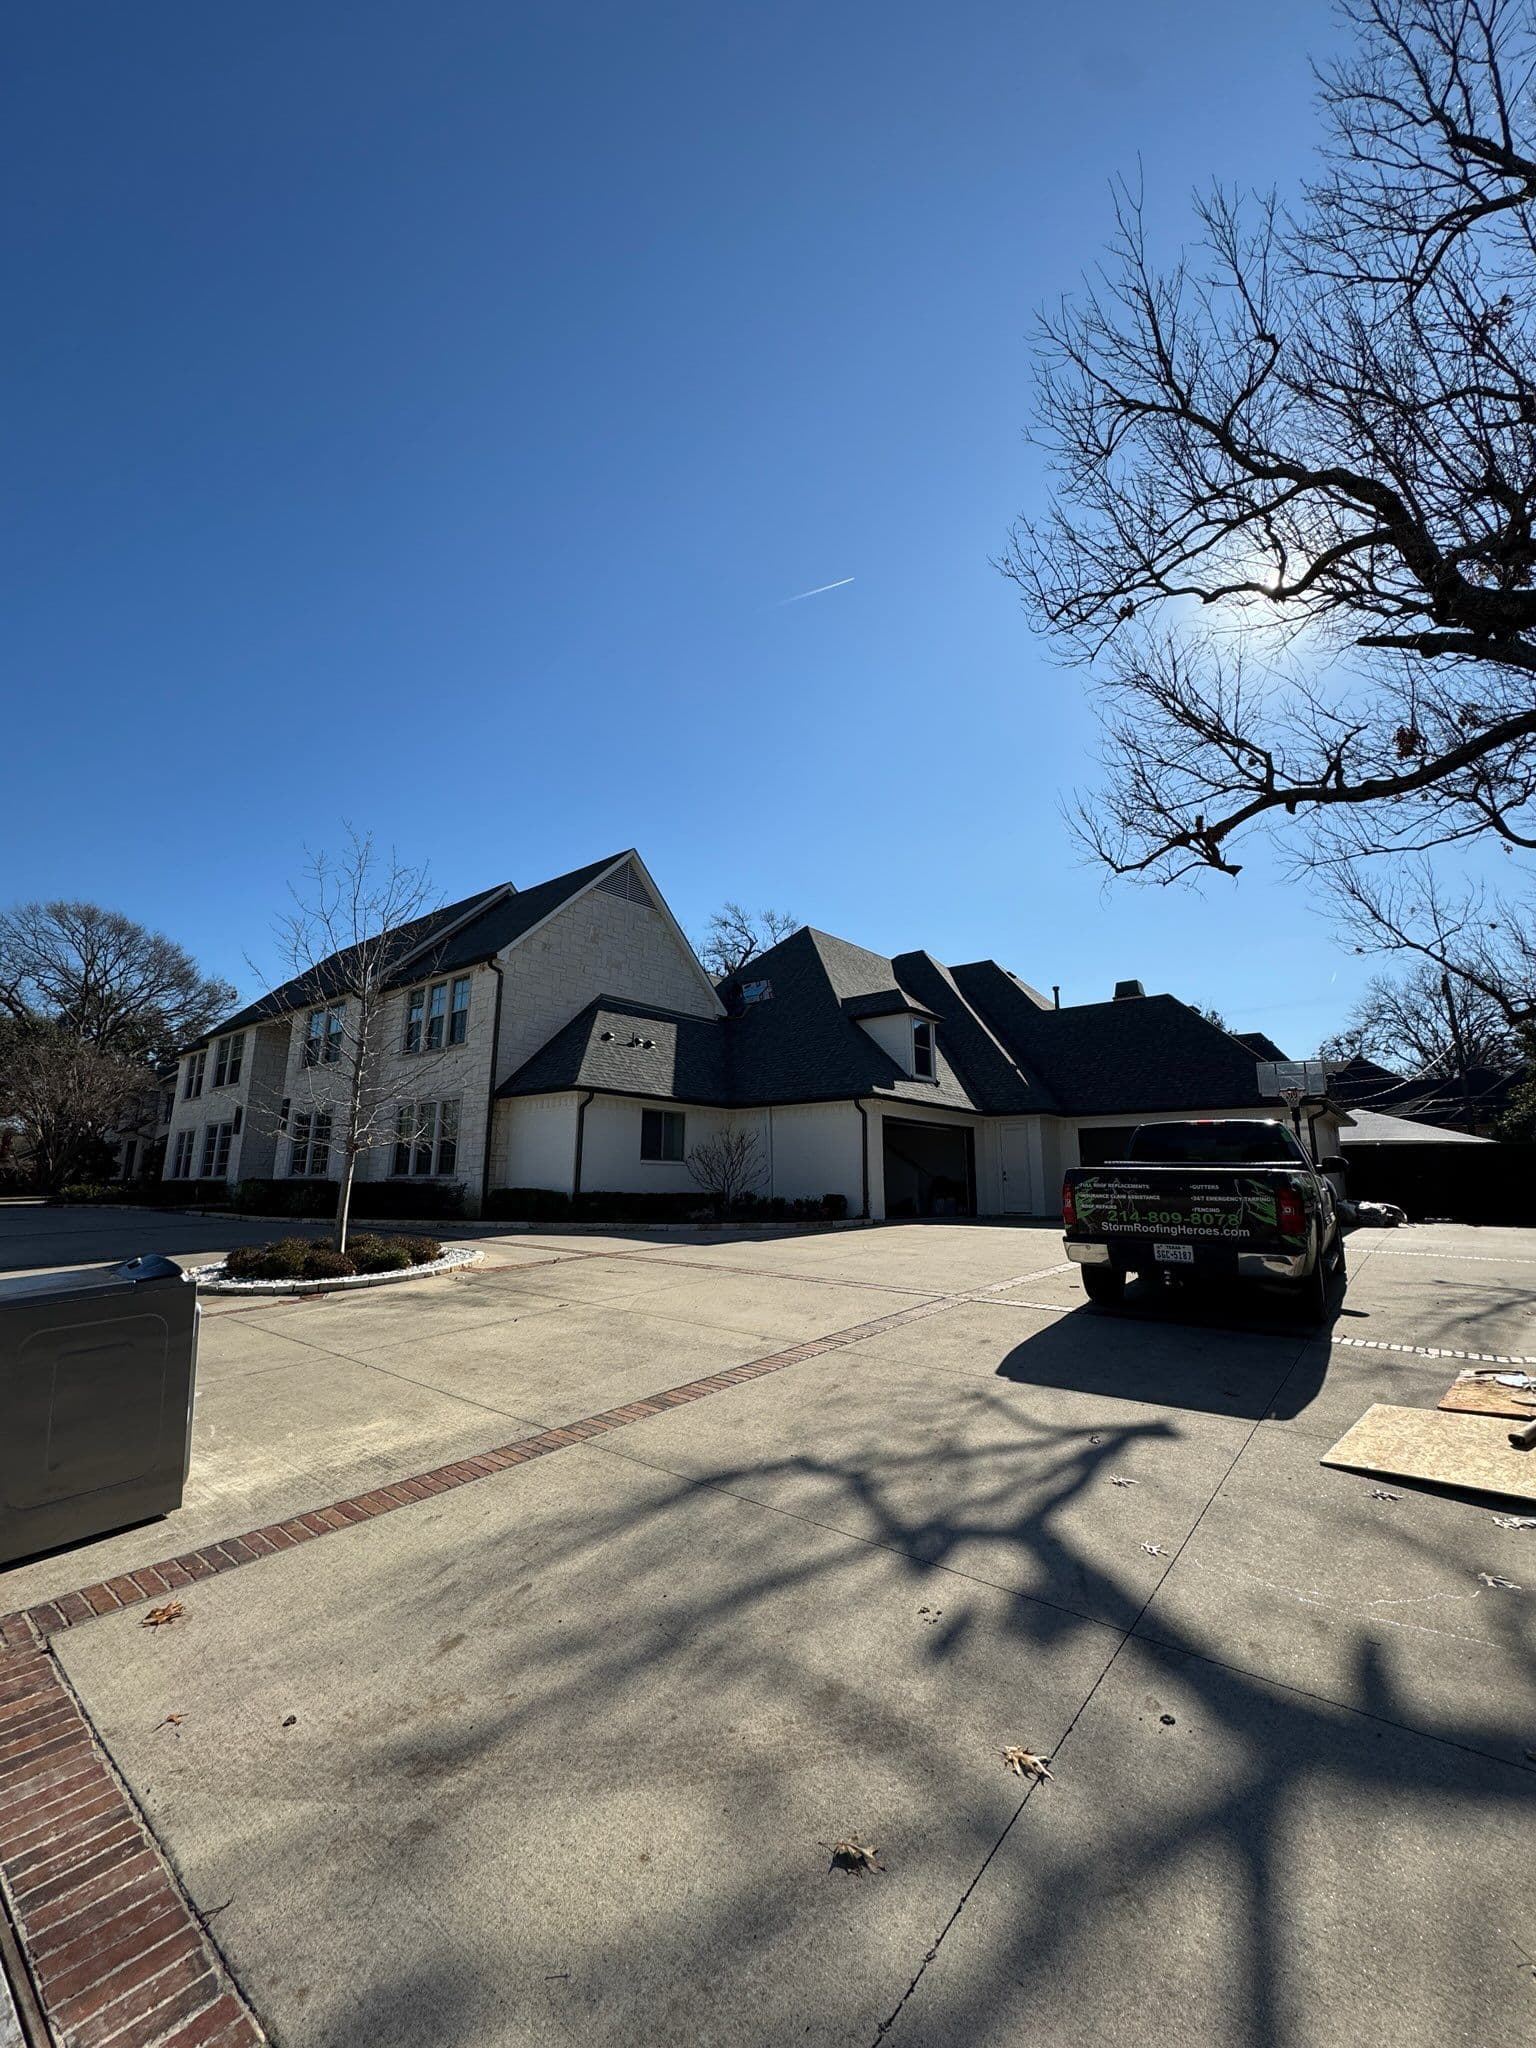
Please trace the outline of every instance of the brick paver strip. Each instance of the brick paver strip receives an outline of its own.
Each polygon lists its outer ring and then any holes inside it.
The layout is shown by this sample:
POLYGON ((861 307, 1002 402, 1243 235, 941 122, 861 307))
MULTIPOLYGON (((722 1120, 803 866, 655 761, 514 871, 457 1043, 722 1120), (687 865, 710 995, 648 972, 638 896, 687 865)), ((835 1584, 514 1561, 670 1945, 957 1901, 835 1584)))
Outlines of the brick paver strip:
MULTIPOLYGON (((61 1670, 24 1618, 7 1616, 0 1629, 0 1895, 19 1938, 40 2007, 58 2048, 173 2048, 255 2048, 267 2038, 234 1985, 209 1934, 161 1854, 130 1795, 112 1768, 61 1670)), ((68 1596, 48 1606, 62 1619, 68 1596)))

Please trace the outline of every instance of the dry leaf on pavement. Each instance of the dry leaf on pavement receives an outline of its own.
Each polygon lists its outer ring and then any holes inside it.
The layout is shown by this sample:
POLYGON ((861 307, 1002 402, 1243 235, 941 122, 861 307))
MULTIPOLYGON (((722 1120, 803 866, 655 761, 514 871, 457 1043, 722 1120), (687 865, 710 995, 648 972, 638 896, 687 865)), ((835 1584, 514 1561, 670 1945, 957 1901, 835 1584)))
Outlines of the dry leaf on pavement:
POLYGON ((1140 1482, 1129 1477, 1110 1475, 1110 1483, 1116 1487, 1121 1488, 1132 1487, 1140 1482))
POLYGON ((1165 1554, 1164 1547, 1158 1544, 1143 1542, 1141 1546, 1142 1551, 1153 1557, 1160 1557, 1165 1554))
POLYGON ((1502 1574, 1480 1571, 1477 1575, 1481 1582, 1490 1588, 1506 1590, 1522 1590, 1522 1588, 1502 1574))
POLYGON ((151 1609, 141 1622, 142 1627, 157 1629, 175 1622, 185 1614, 184 1604, 178 1600, 174 1600, 151 1609))
POLYGON ((1014 1774, 1050 1781, 1052 1774, 1048 1767, 1049 1760, 1041 1757, 1026 1748, 1012 1744, 1001 1752, 1003 1761, 1014 1774))
POLYGON ((876 1859, 879 1851, 873 1846, 867 1847, 850 1838, 839 1840, 833 1845, 830 1868, 842 1870, 850 1874, 860 1875, 870 1871, 881 1872, 885 1868, 876 1859))

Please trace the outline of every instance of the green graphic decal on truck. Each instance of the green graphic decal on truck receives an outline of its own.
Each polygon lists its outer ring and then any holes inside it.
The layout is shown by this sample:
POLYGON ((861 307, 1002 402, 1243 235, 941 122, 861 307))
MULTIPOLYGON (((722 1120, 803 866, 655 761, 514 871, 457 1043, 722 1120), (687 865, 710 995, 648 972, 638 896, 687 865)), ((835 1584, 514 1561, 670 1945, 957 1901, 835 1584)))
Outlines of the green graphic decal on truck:
POLYGON ((1078 1228, 1092 1234, 1146 1236, 1163 1230, 1187 1239, 1242 1240, 1258 1235, 1301 1249, 1307 1240, 1305 1230, 1281 1231, 1275 1181, 1236 1175, 1202 1188, 1198 1184, 1170 1199, 1170 1190, 1155 1178, 1122 1170, 1073 1176, 1078 1228))

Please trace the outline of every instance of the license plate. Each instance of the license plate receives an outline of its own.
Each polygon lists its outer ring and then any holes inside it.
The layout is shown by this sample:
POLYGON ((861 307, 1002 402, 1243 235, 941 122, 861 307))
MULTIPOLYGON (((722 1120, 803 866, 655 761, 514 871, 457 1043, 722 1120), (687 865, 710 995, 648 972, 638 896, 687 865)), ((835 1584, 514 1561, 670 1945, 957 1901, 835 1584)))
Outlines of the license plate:
POLYGON ((1162 1263, 1192 1264, 1194 1260, 1194 1247, 1189 1245, 1153 1243, 1153 1259, 1162 1263))

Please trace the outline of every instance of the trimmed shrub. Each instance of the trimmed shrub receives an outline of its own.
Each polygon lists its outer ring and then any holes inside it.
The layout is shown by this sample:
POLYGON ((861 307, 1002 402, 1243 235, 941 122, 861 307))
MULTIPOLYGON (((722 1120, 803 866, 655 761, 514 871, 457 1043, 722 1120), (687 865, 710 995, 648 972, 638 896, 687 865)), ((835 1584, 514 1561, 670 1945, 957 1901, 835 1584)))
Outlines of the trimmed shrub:
POLYGON ((305 1239, 290 1238, 263 1245, 236 1247, 225 1256, 225 1271, 228 1277, 236 1279, 294 1279, 303 1277, 307 1257, 313 1249, 305 1239))
MULTIPOLYGON (((399 1181, 370 1182, 359 1180, 353 1186, 349 1215, 361 1219, 400 1217, 452 1218, 464 1214, 465 1189, 462 1183, 399 1181)), ((238 1182, 232 1192, 233 1205, 239 1213, 327 1219, 335 1214, 338 1184, 331 1180, 253 1178, 238 1182)))
POLYGON ((115 1191, 104 1184, 92 1182, 69 1183, 60 1189, 56 1200, 63 1203, 76 1204, 100 1203, 109 1199, 115 1191))
POLYGON ((407 1269, 413 1262, 404 1242, 365 1232, 349 1232, 347 1254, 353 1261, 358 1272, 365 1274, 407 1269))
POLYGON ((443 1251, 441 1243, 433 1238, 421 1236, 399 1238, 392 1241, 405 1249, 413 1265, 430 1264, 441 1258, 443 1251))
POLYGON ((304 1259, 302 1277, 308 1280, 336 1279, 355 1275, 359 1269, 352 1257, 325 1246, 313 1246, 308 1248, 304 1259))
POLYGON ((568 1221, 571 1213, 570 1196, 560 1191, 537 1188, 502 1188, 489 1191, 482 1214, 488 1219, 536 1222, 568 1221))

